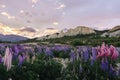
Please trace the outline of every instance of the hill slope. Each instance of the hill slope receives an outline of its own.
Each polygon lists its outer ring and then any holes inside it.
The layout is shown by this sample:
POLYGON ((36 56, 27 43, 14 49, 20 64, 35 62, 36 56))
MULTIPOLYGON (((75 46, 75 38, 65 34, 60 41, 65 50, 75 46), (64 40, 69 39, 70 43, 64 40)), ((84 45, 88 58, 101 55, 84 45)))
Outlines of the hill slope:
POLYGON ((14 35, 6 35, 0 34, 0 41, 4 41, 2 42, 6 41, 11 42, 15 42, 25 40, 29 39, 27 38, 22 36, 14 35))

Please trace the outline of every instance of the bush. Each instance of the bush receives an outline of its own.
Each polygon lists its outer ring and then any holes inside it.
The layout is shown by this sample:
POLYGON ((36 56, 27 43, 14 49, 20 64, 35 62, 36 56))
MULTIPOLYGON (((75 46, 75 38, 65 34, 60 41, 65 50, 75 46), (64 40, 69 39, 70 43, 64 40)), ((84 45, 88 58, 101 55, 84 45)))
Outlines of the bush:
POLYGON ((71 42, 71 43, 73 46, 77 46, 84 45, 82 41, 78 39, 76 39, 71 42))

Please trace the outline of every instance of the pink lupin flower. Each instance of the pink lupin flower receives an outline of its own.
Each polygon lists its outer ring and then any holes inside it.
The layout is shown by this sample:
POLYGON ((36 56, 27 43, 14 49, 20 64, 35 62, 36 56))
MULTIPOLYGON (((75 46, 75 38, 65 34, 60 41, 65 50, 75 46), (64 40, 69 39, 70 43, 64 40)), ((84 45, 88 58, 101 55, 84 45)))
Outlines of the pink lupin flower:
POLYGON ((110 51, 107 47, 106 51, 105 56, 108 57, 111 55, 110 51))
POLYGON ((100 58, 100 54, 102 53, 98 52, 97 59, 100 58))
POLYGON ((113 51, 117 49, 112 45, 110 45, 110 49, 111 55, 115 52, 113 51))
POLYGON ((101 52, 100 57, 104 57, 105 55, 105 49, 101 49, 101 52))
POLYGON ((4 61, 4 65, 7 67, 7 71, 11 69, 12 63, 12 51, 11 53, 10 48, 7 47, 5 52, 4 61))
POLYGON ((113 60, 117 58, 119 56, 119 52, 116 50, 114 50, 113 55, 112 53, 111 59, 113 59, 113 60))
POLYGON ((106 47, 104 41, 101 46, 101 50, 104 50, 106 47))

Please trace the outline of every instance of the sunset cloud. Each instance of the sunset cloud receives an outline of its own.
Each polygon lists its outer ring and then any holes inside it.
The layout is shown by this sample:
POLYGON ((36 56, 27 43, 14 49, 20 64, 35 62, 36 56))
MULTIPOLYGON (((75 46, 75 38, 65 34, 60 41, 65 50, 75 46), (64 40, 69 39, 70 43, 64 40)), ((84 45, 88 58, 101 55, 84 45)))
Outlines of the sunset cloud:
POLYGON ((16 28, 12 28, 7 26, 0 23, 0 34, 8 35, 11 34, 23 36, 30 38, 32 38, 36 36, 34 35, 39 35, 40 37, 40 34, 36 34, 40 32, 38 31, 37 30, 30 27, 16 28))

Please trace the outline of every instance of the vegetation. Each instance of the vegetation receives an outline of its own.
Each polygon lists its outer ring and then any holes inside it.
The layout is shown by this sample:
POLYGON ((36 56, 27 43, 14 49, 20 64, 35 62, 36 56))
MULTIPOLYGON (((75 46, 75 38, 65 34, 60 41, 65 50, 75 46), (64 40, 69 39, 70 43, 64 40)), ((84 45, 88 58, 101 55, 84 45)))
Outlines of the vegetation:
POLYGON ((45 42, 54 43, 52 44, 57 43, 66 44, 75 46, 88 45, 95 46, 99 45, 103 42, 106 42, 109 46, 109 44, 113 44, 115 46, 120 47, 119 43, 120 45, 120 38, 112 37, 100 37, 99 34, 94 35, 96 34, 92 34, 90 35, 84 35, 70 36, 66 36, 61 38, 49 39, 42 41, 37 41, 40 42, 45 42))

